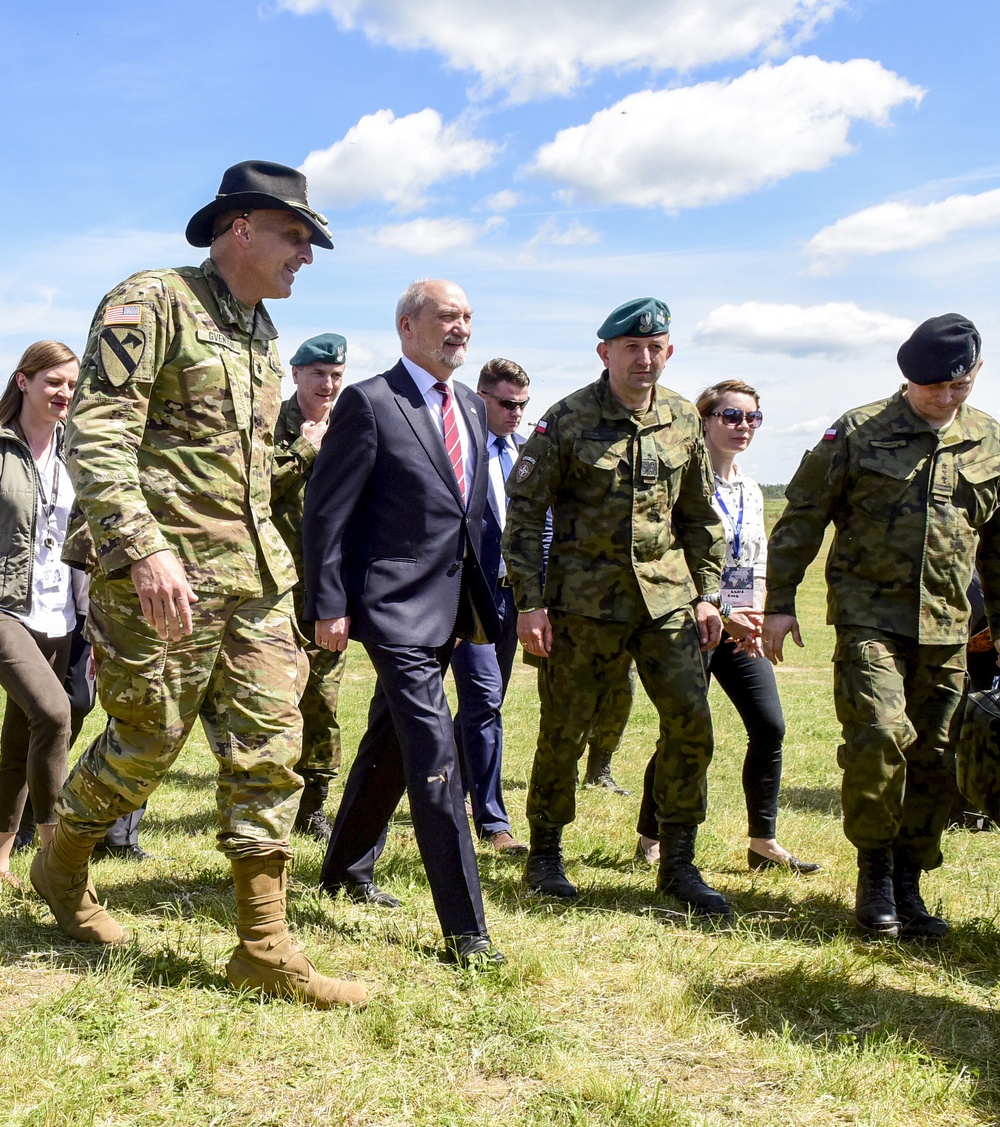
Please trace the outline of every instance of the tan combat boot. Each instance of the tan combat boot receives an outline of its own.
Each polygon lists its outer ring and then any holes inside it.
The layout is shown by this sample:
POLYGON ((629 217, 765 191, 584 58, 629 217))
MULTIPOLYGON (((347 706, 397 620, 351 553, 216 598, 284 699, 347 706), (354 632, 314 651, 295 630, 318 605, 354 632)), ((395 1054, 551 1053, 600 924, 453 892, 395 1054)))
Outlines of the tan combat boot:
POLYGON ((94 839, 84 837, 67 828, 66 823, 61 820, 57 824, 52 841, 38 851, 31 865, 30 878, 32 885, 49 906, 60 929, 74 939, 101 944, 119 943, 124 937, 124 930, 101 905, 89 875, 89 859, 96 843, 94 839))
POLYGON ((359 984, 321 975, 297 945, 288 931, 286 921, 286 883, 285 860, 275 857, 266 858, 252 857, 231 860, 237 908, 237 933, 241 941, 226 966, 226 979, 234 988, 258 990, 269 996, 295 997, 320 1009, 327 1009, 336 1004, 360 1007, 367 1003, 365 988, 359 984))

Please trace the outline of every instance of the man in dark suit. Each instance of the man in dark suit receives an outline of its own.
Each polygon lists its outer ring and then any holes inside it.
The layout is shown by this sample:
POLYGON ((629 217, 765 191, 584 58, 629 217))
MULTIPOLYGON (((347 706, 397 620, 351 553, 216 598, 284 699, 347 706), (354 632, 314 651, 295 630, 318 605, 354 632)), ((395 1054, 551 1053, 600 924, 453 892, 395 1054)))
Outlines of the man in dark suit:
POLYGON ((524 439, 515 433, 529 399, 527 389, 530 381, 524 369, 512 361, 500 357, 489 361, 480 372, 478 391, 486 406, 489 483, 483 518, 481 558, 483 569, 491 588, 501 621, 501 634, 495 643, 458 645, 451 662, 460 707, 455 720, 464 783, 470 795, 475 828, 481 840, 489 842, 498 853, 512 855, 526 853, 528 847, 515 840, 503 798, 501 777, 503 732, 501 708, 506 693, 517 648, 516 610, 500 547, 507 506, 504 484, 524 439))
POLYGON ((351 637, 364 644, 378 677, 366 731, 349 775, 321 874, 321 887, 332 894, 341 890, 356 900, 392 906, 397 902, 374 886, 373 869, 390 818, 405 790, 419 847, 450 956, 462 964, 503 962, 487 932, 474 848, 464 806, 452 721, 442 683, 456 637, 493 641, 500 630, 495 606, 478 558, 488 474, 483 400, 450 376, 464 361, 471 330, 471 309, 463 290, 449 281, 427 280, 411 285, 397 303, 396 324, 404 356, 392 370, 344 389, 335 408, 307 490, 303 531, 307 619, 315 621, 315 640, 320 647, 343 650, 351 637))

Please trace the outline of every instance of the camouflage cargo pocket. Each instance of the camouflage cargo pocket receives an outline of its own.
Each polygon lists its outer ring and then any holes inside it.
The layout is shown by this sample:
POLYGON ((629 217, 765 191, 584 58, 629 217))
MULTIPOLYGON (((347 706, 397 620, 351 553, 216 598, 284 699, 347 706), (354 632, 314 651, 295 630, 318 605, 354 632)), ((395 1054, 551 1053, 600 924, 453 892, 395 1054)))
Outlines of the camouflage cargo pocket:
POLYGON ((88 628, 93 641, 98 671, 97 684, 98 700, 108 716, 130 726, 141 725, 143 718, 155 704, 161 693, 168 646, 154 634, 135 629, 92 599, 89 612, 88 628))

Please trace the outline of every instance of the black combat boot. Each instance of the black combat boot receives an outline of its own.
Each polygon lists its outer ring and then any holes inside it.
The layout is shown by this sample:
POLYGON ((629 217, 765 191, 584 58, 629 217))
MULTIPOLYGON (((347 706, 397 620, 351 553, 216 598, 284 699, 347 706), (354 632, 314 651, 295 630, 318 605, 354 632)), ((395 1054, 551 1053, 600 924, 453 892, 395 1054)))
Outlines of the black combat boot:
POLYGON ((929 913, 921 896, 919 885, 922 868, 894 849, 892 882, 897 916, 900 927, 900 935, 905 938, 941 938, 947 934, 949 927, 946 921, 929 913))
POLYGON ((731 914, 731 910, 723 895, 706 884, 694 862, 695 841, 697 826, 668 824, 660 826, 659 845, 659 865, 657 883, 658 890, 671 895, 686 905, 694 914, 711 917, 724 917, 731 914))
POLYGON ((588 787, 594 787, 607 789, 616 794, 629 797, 630 792, 619 785, 612 776, 611 771, 612 754, 596 751, 592 748, 589 753, 583 786, 588 787))
POLYGON ((531 890, 551 896, 570 899, 577 895, 577 889, 566 877, 562 856, 560 827, 542 828, 530 825, 530 847, 525 869, 525 881, 531 890))
POLYGON ((328 843, 332 834, 332 829, 327 819, 323 808, 329 792, 329 778, 310 771, 303 771, 304 787, 301 794, 299 808, 294 824, 296 830, 312 838, 324 846, 328 843))
POLYGON ((893 891, 893 856, 890 847, 878 847, 869 849, 858 849, 858 877, 855 914, 857 922, 863 930, 882 937, 893 938, 899 935, 899 925, 893 891))

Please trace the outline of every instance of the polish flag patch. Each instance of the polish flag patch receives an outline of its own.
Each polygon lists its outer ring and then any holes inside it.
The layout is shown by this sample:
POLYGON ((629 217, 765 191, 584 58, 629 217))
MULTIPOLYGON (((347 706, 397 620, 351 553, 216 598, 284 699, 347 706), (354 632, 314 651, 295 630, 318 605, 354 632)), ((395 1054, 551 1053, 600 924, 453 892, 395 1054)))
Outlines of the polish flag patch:
POLYGON ((546 434, 548 428, 546 420, 543 419, 537 423, 535 428, 535 432, 542 435, 546 434))
POLYGON ((823 434, 822 441, 831 441, 837 438, 838 432, 838 428, 834 426, 827 429, 823 434))

